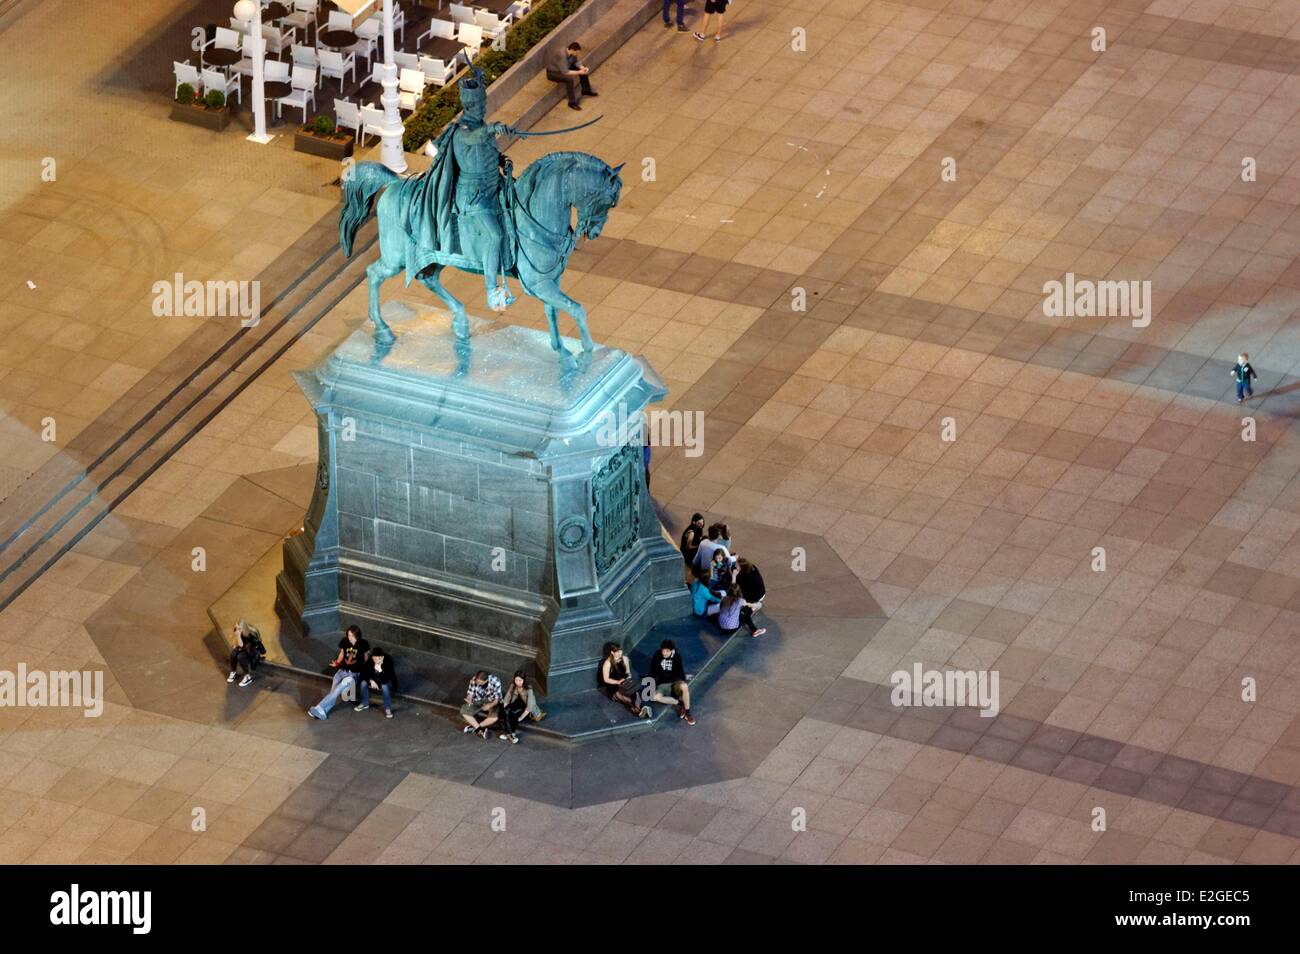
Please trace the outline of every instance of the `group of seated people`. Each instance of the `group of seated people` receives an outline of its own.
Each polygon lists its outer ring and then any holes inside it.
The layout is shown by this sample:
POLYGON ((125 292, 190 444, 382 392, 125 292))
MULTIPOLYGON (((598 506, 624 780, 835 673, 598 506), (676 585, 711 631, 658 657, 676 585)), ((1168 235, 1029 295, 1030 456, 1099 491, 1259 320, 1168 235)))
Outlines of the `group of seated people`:
POLYGON ((370 693, 372 689, 382 692, 385 717, 393 719, 392 698, 398 689, 395 667, 391 659, 381 647, 371 647, 358 625, 350 625, 338 645, 338 655, 328 664, 335 670, 330 691, 316 704, 308 708, 308 716, 324 721, 340 699, 360 686, 360 700, 354 710, 360 712, 370 708, 370 693))
POLYGON ((539 723, 546 715, 537 702, 535 693, 524 670, 516 671, 504 693, 500 679, 484 670, 478 670, 470 680, 460 713, 466 724, 462 732, 478 734, 485 741, 490 738, 493 726, 500 726, 499 739, 516 745, 519 741, 518 730, 525 717, 539 723))
MULTIPOLYGON (((757 567, 747 559, 734 556, 730 530, 724 522, 705 527, 705 518, 697 512, 681 536, 681 549, 695 614, 716 624, 723 635, 731 635, 745 627, 756 638, 767 631, 755 623, 754 614, 763 607, 765 583, 757 567)), ((652 717, 651 702, 675 706, 680 720, 695 726, 689 683, 693 676, 685 671, 683 659, 672 640, 665 639, 650 660, 646 676, 639 682, 621 645, 607 642, 597 671, 599 687, 606 697, 625 706, 638 718, 652 717)), ((545 717, 525 670, 517 671, 505 688, 497 676, 480 669, 470 680, 460 711, 466 734, 473 733, 487 741, 497 728, 499 740, 519 743, 518 730, 526 718, 538 723, 545 717)), ((395 667, 382 648, 369 646, 357 625, 351 625, 340 642, 338 656, 329 664, 336 670, 330 692, 307 712, 314 718, 324 720, 339 699, 353 687, 360 686, 359 712, 368 709, 371 688, 383 694, 385 716, 392 719, 392 696, 397 690, 395 667)), ((241 665, 249 671, 242 686, 251 681, 250 638, 241 638, 242 621, 236 629, 237 644, 231 655, 231 682, 241 665)))
POLYGON ((764 581, 757 567, 747 559, 734 556, 730 530, 725 523, 714 523, 705 530, 703 516, 697 512, 681 536, 681 550, 685 564, 687 582, 691 589, 695 614, 715 622, 724 635, 732 635, 744 626, 754 638, 764 635, 766 629, 757 625, 753 614, 761 609, 766 594, 764 581))

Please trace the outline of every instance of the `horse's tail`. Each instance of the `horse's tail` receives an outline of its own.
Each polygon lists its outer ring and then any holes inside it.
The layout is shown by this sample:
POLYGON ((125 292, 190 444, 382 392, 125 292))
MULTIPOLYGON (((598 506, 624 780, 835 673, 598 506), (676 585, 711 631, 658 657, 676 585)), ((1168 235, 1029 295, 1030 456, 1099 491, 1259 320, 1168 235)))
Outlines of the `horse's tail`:
POLYGON ((375 195, 399 176, 380 163, 366 161, 354 165, 344 177, 342 187, 344 199, 339 219, 340 244, 346 257, 350 258, 357 230, 372 216, 372 201, 375 195))

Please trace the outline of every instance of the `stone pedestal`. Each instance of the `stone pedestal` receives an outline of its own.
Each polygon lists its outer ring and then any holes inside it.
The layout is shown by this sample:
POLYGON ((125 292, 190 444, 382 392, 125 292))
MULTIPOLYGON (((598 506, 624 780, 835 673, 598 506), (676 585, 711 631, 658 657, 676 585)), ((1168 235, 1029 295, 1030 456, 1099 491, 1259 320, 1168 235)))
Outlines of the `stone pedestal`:
POLYGON ((319 430, 319 477, 302 531, 285 540, 276 596, 286 616, 307 631, 332 633, 358 622, 372 644, 402 646, 482 667, 504 676, 525 668, 549 696, 590 689, 603 643, 616 640, 630 650, 655 623, 691 613, 676 549, 665 540, 644 484, 641 410, 667 393, 649 364, 618 350, 599 348, 590 356, 559 359, 544 332, 476 321, 469 346, 457 345, 447 314, 431 309, 391 320, 398 340, 386 349, 376 344, 368 326, 354 333, 316 369, 294 375, 316 411, 319 430))

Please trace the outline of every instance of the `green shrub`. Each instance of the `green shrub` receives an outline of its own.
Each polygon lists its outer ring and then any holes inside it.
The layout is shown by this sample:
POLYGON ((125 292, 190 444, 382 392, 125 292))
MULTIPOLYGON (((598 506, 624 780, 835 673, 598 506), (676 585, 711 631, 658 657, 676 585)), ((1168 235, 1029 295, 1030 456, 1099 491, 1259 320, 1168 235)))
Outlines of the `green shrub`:
POLYGON ((193 103, 196 97, 196 92, 193 86, 187 83, 183 83, 177 88, 176 95, 177 102, 187 105, 193 103))
POLYGON ((335 122, 333 118, 327 115, 316 116, 313 126, 314 131, 321 136, 328 137, 333 135, 335 131, 335 122))
POLYGON ((204 98, 205 105, 211 109, 222 109, 226 104, 226 97, 224 93, 219 90, 210 90, 204 98))
MULTIPOLYGON (((473 62, 483 71, 485 81, 490 85, 554 30, 556 26, 582 6, 585 0, 545 0, 507 32, 503 50, 485 46, 473 62)), ((408 151, 418 150, 425 142, 436 137, 460 111, 458 82, 453 82, 426 98, 406 122, 403 144, 408 151)))

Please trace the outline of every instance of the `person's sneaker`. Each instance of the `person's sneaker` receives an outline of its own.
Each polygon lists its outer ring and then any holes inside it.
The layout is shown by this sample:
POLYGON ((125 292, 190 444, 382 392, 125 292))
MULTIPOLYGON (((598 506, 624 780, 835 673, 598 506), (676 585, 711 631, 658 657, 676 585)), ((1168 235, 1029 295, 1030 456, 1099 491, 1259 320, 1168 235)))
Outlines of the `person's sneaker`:
POLYGON ((482 728, 479 732, 479 734, 484 741, 488 741, 490 738, 490 730, 487 728, 482 728))
POLYGON ((246 687, 252 683, 253 679, 251 673, 249 674, 245 674, 238 684, 240 688, 241 687, 246 687))
POLYGON ((508 737, 509 742, 512 744, 519 744, 519 739, 517 735, 512 733, 508 737))
POLYGON ((310 717, 323 721, 327 719, 327 715, 315 705, 307 709, 307 713, 310 717))
POLYGON ((677 708, 677 712, 679 716, 679 719, 684 719, 686 711, 684 705, 678 704, 677 708))
POLYGON ((670 20, 664 20, 663 23, 664 28, 667 29, 671 28, 672 24, 670 20))
POLYGON ((386 719, 391 719, 394 717, 391 709, 389 708, 384 709, 386 719))
POLYGON ((720 34, 714 37, 714 41, 717 42, 721 42, 722 38, 724 37, 720 34))
POLYGON ((508 741, 510 737, 508 733, 499 733, 499 739, 502 741, 508 741))
POLYGON ((700 41, 704 41, 706 38, 702 33, 698 32, 693 33, 694 38, 700 41))
POLYGON ((756 638, 762 636, 767 632, 766 628, 759 628, 752 633, 752 636, 756 638))
POLYGON ((354 711, 359 712, 368 710, 371 707, 367 704, 359 704, 354 707, 354 711))
POLYGON ((463 733, 467 734, 478 731, 474 727, 467 724, 463 729, 463 733))
POLYGON ((592 98, 597 97, 601 94, 595 91, 585 92, 583 97, 592 98))
POLYGON ((684 23, 677 26, 677 32, 688 32, 688 27, 684 23))
POLYGON ((227 683, 233 683, 236 678, 237 673, 233 671, 228 674, 227 683))
POLYGON ((690 711, 691 710, 686 710, 683 717, 688 725, 693 726, 696 724, 696 721, 690 711))
POLYGON ((583 108, 579 104, 569 103, 568 105, 571 110, 579 111, 583 108))

